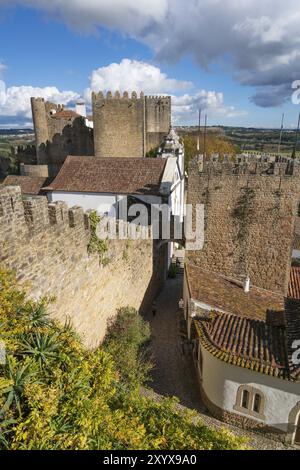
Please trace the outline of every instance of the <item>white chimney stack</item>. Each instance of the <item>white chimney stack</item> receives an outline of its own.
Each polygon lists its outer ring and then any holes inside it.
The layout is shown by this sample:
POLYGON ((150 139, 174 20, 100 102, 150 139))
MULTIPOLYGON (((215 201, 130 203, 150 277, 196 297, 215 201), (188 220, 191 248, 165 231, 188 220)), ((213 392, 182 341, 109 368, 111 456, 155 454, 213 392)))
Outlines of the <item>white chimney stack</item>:
POLYGON ((250 289, 250 280, 249 276, 247 276, 244 284, 244 291, 245 293, 249 293, 250 289))
POLYGON ((76 113, 84 117, 86 117, 86 106, 84 101, 80 99, 80 100, 77 101, 76 106, 76 113))

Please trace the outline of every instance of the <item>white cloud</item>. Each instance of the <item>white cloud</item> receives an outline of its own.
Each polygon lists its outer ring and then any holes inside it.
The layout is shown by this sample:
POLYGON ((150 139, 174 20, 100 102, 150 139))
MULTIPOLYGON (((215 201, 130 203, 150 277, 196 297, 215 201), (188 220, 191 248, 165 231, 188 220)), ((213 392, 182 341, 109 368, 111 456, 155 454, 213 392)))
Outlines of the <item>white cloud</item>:
POLYGON ((87 102, 90 102, 91 91, 112 91, 145 92, 145 94, 172 94, 172 106, 174 122, 193 122, 197 117, 199 107, 207 111, 212 119, 220 117, 232 118, 240 115, 244 115, 244 113, 224 104, 224 98, 223 93, 203 90, 196 91, 192 94, 180 94, 185 90, 194 88, 193 83, 170 78, 157 67, 146 62, 124 59, 119 64, 115 63, 93 70, 90 80, 90 87, 85 91, 84 95, 87 102))
POLYGON ((209 121, 211 122, 221 118, 227 118, 229 119, 247 114, 245 111, 239 110, 232 106, 225 105, 223 93, 214 91, 200 90, 193 95, 185 94, 181 96, 172 96, 172 106, 174 123, 185 123, 189 124, 197 122, 197 115, 200 108, 208 114, 209 121))
POLYGON ((207 67, 225 56, 230 59, 234 77, 241 83, 257 88, 252 100, 259 105, 272 106, 284 101, 290 94, 289 86, 292 81, 300 78, 300 32, 299 25, 300 19, 299 0, 225 0, 114 0, 113 3, 106 0, 0 0, 0 5, 22 4, 44 11, 74 28, 93 31, 102 26, 119 30, 145 43, 155 50, 158 58, 169 61, 175 61, 186 55, 193 56, 201 66, 207 67), (275 90, 279 90, 278 96, 274 97, 275 90))
POLYGON ((134 91, 139 92, 143 91, 148 94, 159 94, 172 93, 190 88, 194 85, 191 82, 178 80, 173 78, 170 78, 157 67, 145 62, 127 59, 123 59, 120 63, 113 63, 107 66, 99 68, 93 71, 90 80, 90 87, 84 95, 89 98, 90 91, 126 91, 130 92, 134 91))
POLYGON ((70 26, 85 31, 96 31, 100 25, 113 29, 119 29, 130 34, 143 33, 144 29, 154 22, 161 22, 167 13, 168 5, 168 0, 114 0, 111 2, 105 0, 24 0, 0 0, 0 5, 26 5, 46 12, 55 18, 63 21, 70 26))
MULTIPOLYGON (((123 59, 119 64, 115 63, 97 69, 92 72, 90 79, 90 87, 85 90, 84 96, 89 106, 91 102, 91 91, 132 91, 143 91, 147 94, 170 94, 172 98, 173 120, 177 123, 187 123, 196 121, 199 107, 208 112, 210 119, 234 117, 245 113, 225 105, 223 93, 213 91, 201 90, 197 91, 191 82, 178 80, 174 78, 170 78, 157 67, 149 63, 127 59, 123 59), (186 93, 187 89, 191 92, 186 93)), ((13 127, 24 126, 31 118, 30 98, 38 96, 53 102, 72 106, 80 94, 73 91, 60 91, 55 87, 46 87, 42 88, 29 86, 10 87, 6 88, 4 80, 0 80, 0 126, 2 127, 9 122, 13 127)))
MULTIPOLYGON (((28 121, 31 117, 31 108, 30 97, 42 97, 45 99, 56 103, 67 104, 74 101, 79 97, 78 93, 71 91, 65 91, 61 92, 55 87, 46 87, 42 88, 29 86, 18 86, 6 87, 5 82, 0 79, 0 118, 2 117, 6 119, 13 118, 18 122, 28 121)), ((2 118, 0 122, 3 122, 2 118)))

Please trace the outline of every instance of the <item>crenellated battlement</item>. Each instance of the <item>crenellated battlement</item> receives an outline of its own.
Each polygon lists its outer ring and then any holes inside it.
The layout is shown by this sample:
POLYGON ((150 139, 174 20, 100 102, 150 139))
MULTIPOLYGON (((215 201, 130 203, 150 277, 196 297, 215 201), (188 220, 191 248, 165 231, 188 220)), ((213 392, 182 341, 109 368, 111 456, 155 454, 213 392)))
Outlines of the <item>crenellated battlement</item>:
POLYGON ((235 175, 240 176, 244 175, 255 176, 279 176, 283 177, 294 176, 300 177, 300 165, 297 161, 290 159, 275 159, 272 161, 264 159, 242 159, 238 156, 230 159, 225 157, 223 160, 213 157, 206 161, 202 155, 194 159, 190 164, 192 169, 198 168, 199 173, 206 175, 208 174, 213 175, 235 175))
POLYGON ((47 231, 51 231, 54 226, 61 231, 72 228, 78 228, 85 232, 89 232, 89 215, 83 211, 81 207, 74 207, 70 208, 63 202, 48 203, 47 198, 43 196, 22 197, 20 188, 15 186, 8 186, 0 190, 0 228, 1 240, 6 244, 15 240, 22 234, 21 240, 24 240, 24 235, 30 236, 42 233, 46 234, 47 231))
POLYGON ((146 106, 160 106, 162 105, 171 107, 171 96, 161 95, 150 95, 146 96, 145 97, 146 106))
POLYGON ((125 91, 121 94, 118 90, 114 93, 113 94, 110 90, 105 94, 104 92, 100 91, 98 92, 92 92, 92 102, 100 101, 115 100, 133 100, 144 99, 144 94, 145 93, 141 92, 138 97, 138 93, 134 91, 130 94, 129 92, 125 91))
POLYGON ((102 101, 111 100, 131 100, 144 99, 148 103, 154 103, 158 104, 162 101, 165 101, 167 103, 171 103, 171 97, 164 95, 145 95, 143 91, 138 94, 136 91, 132 91, 130 94, 127 90, 122 93, 119 91, 115 91, 113 94, 111 91, 107 91, 106 94, 102 91, 98 92, 92 92, 92 100, 93 102, 98 100, 102 101))
POLYGON ((265 158, 241 158, 241 156, 218 159, 214 156, 208 160, 201 156, 190 162, 189 171, 187 203, 195 207, 201 203, 204 207, 205 220, 204 225, 204 246, 202 251, 187 253, 193 263, 205 269, 220 273, 224 276, 242 281, 249 275, 252 285, 286 295, 289 279, 295 219, 298 209, 300 193, 300 179, 299 164, 296 160, 288 159, 284 161, 280 159, 265 161, 265 158))

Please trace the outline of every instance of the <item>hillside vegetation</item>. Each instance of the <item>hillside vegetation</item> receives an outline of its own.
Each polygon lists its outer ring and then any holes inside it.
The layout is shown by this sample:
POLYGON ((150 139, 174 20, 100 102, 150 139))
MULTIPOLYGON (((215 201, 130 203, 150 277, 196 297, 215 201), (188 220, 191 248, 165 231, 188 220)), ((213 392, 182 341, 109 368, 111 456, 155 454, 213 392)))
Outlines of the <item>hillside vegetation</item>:
POLYGON ((47 315, 47 300, 43 299, 38 303, 27 299, 25 291, 18 286, 12 273, 0 268, 0 339, 6 348, 6 362, 0 366, 0 449, 177 449, 244 449, 244 442, 227 431, 215 431, 201 424, 193 425, 193 413, 183 414, 176 409, 176 401, 168 399, 158 403, 140 395, 139 389, 146 379, 151 365, 147 351, 150 333, 148 324, 132 309, 126 307, 120 311, 115 322, 111 323, 105 340, 101 348, 93 351, 86 350, 70 325, 61 326, 47 315))
MULTIPOLYGON (((223 136, 219 135, 215 133, 208 133, 206 137, 205 152, 207 156, 212 154, 217 153, 222 156, 225 154, 234 155, 238 152, 238 147, 235 146, 230 140, 223 136)), ((200 145, 200 151, 197 150, 197 142, 198 138, 197 134, 186 133, 181 136, 183 140, 185 148, 185 164, 186 170, 188 170, 189 162, 198 154, 204 154, 204 140, 202 135, 199 143, 200 145)))

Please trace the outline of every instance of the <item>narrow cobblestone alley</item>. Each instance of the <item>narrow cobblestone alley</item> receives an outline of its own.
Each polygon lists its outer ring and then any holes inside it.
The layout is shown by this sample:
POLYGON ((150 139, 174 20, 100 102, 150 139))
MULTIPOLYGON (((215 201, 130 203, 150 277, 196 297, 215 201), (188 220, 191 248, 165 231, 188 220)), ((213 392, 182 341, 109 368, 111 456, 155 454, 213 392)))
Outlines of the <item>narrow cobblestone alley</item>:
POLYGON ((192 409, 203 410, 200 399, 198 384, 191 353, 188 349, 187 343, 184 334, 185 328, 183 314, 178 306, 178 302, 182 296, 183 275, 179 273, 175 279, 168 279, 163 290, 157 299, 157 312, 155 316, 149 315, 148 319, 151 325, 152 339, 152 347, 156 366, 152 373, 152 378, 153 382, 150 385, 155 392, 164 396, 177 396, 181 404, 192 409))

